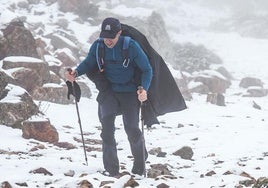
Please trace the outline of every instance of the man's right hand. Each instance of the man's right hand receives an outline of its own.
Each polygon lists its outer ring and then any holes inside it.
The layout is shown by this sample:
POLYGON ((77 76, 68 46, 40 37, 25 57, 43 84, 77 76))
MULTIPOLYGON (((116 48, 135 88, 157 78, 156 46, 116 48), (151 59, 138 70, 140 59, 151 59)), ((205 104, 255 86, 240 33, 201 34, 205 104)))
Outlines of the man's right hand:
POLYGON ((65 73, 65 77, 67 81, 74 82, 75 80, 76 75, 76 71, 69 68, 68 68, 66 72, 65 73))

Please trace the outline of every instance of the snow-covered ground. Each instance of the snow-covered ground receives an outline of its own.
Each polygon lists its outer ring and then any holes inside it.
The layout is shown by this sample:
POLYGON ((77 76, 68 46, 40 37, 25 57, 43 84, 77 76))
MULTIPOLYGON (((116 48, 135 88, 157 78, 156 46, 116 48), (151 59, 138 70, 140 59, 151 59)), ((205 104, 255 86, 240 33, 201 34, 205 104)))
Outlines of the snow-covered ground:
MULTIPOLYGON (((239 79, 248 76, 252 76, 262 79, 267 89, 268 81, 268 68, 267 64, 268 56, 268 39, 245 38, 234 32, 228 33, 214 32, 208 29, 209 23, 225 16, 228 12, 213 11, 199 6, 195 3, 185 3, 185 1, 156 1, 151 0, 135 6, 144 7, 149 11, 153 9, 161 12, 172 39, 179 42, 191 42, 195 44, 202 44, 212 50, 222 58, 224 67, 231 72, 235 79, 225 95, 226 107, 218 106, 206 103, 206 96, 194 94, 192 101, 187 101, 188 109, 181 112, 167 114, 158 118, 163 123, 154 126, 150 131, 145 130, 146 145, 148 150, 159 147, 168 154, 164 158, 149 155, 147 166, 158 163, 168 164, 172 173, 178 179, 159 178, 158 180, 146 178, 137 181, 141 187, 155 187, 163 182, 171 187, 194 188, 221 187, 233 188, 242 180, 249 179, 242 175, 246 173, 256 179, 268 175, 268 97, 256 98, 242 97, 236 94, 244 91, 239 86, 239 79), (171 154, 184 146, 190 146, 194 151, 193 160, 185 160, 171 154), (261 110, 253 108, 253 100, 261 106, 261 110), (209 176, 204 175, 213 170, 215 175, 209 176), (229 171, 231 175, 223 175, 229 171), (179 124, 185 125, 179 128, 179 124)), ((102 161, 102 153, 98 151, 87 152, 88 166, 84 165, 85 161, 82 145, 73 138, 81 139, 80 131, 76 113, 75 105, 62 105, 46 102, 42 102, 41 108, 59 132, 59 142, 69 142, 75 145, 76 149, 66 150, 50 144, 32 140, 23 139, 21 130, 0 126, 1 133, 0 152, 0 182, 7 181, 15 187, 20 187, 14 183, 26 182, 29 187, 76 187, 80 181, 86 179, 98 188, 102 180, 118 180, 102 176, 97 172, 103 170, 102 161), (45 167, 53 176, 34 174, 28 172, 40 167, 45 167), (46 148, 35 151, 29 151, 40 143, 46 148), (73 177, 65 176, 68 171, 72 169, 75 173, 73 177)), ((97 92, 92 83, 88 82, 93 92, 92 99, 81 98, 79 105, 83 130, 86 134, 84 139, 100 139, 100 124, 97 117, 97 103, 95 99, 97 92)), ((118 117, 116 135, 119 149, 118 153, 120 162, 129 172, 132 167, 129 146, 122 124, 121 117, 118 117)), ((1 14, 0 21, 5 21, 16 14, 5 9, 9 1, 1 1, 1 14)), ((82 39, 86 36, 78 30, 77 37, 82 39)), ((133 14, 137 13, 137 7, 134 8, 133 14)), ((114 10, 118 9, 116 0, 114 10)), ((143 8, 141 12, 148 13, 143 8)), ((119 188, 120 182, 116 182, 119 188)), ((133 9, 129 8, 128 13, 133 9)), ((42 9, 42 3, 39 8, 42 9)))

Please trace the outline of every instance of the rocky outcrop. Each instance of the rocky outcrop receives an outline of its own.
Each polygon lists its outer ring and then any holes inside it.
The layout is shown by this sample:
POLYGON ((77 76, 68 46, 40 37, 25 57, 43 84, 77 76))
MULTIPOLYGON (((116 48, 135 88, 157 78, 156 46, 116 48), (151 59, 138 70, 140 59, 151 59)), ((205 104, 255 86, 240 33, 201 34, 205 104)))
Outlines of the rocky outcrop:
POLYGON ((196 83, 194 84, 190 84, 189 88, 191 91, 192 92, 196 92, 204 94, 208 94, 209 92, 214 93, 225 93, 226 89, 231 85, 231 82, 220 73, 216 71, 212 70, 208 70, 206 71, 202 71, 192 76, 192 81, 190 81, 196 83))
POLYGON ((94 17, 97 15, 98 11, 98 6, 93 4, 86 0, 71 0, 67 1, 63 0, 59 0, 58 2, 59 6, 59 9, 64 12, 73 12, 79 15, 82 19, 86 19, 89 17, 94 17))
POLYGON ((21 128, 21 122, 35 114, 39 112, 38 106, 34 103, 30 95, 23 88, 13 85, 9 84, 4 88, 6 95, 0 101, 0 123, 14 128, 21 128))
POLYGON ((261 79, 252 77, 246 77, 244 78, 240 81, 239 86, 243 88, 247 88, 252 86, 256 86, 263 87, 263 81, 262 83, 261 79))
POLYGON ((22 67, 35 70, 41 80, 41 84, 47 83, 50 78, 48 64, 40 59, 35 58, 31 57, 21 56, 12 56, 8 57, 7 56, 4 60, 3 58, 3 64, 2 68, 8 70, 6 69, 10 69, 22 67))
POLYGON ((266 89, 264 88, 264 84, 262 80, 258 78, 252 77, 245 77, 240 81, 239 85, 241 88, 245 88, 247 89, 246 91, 247 93, 242 96, 246 97, 263 97, 268 95, 268 89, 266 89))
POLYGON ((1 37, 0 44, 0 59, 3 59, 4 57, 11 56, 27 56, 32 57, 39 58, 36 48, 36 44, 32 34, 29 30, 24 27, 24 23, 22 21, 18 20, 14 20, 4 29, 2 30, 3 36, 1 37))
POLYGON ((202 71, 210 69, 211 64, 222 64, 222 61, 219 56, 208 49, 204 46, 200 45, 196 45, 189 43, 185 43, 187 44, 175 44, 173 45, 175 53, 174 56, 173 61, 169 62, 177 69, 190 73, 202 71))
POLYGON ((23 67, 19 67, 19 68, 10 69, 11 74, 15 80, 17 85, 21 86, 22 87, 28 91, 29 93, 33 93, 32 92, 35 88, 43 85, 43 80, 37 72, 36 70, 28 68, 23 67))
MULTIPOLYGON (((49 64, 39 59, 35 58, 20 56, 13 56, 11 57, 7 57, 3 59, 3 67, 13 78, 9 80, 12 83, 20 86, 27 90, 30 93, 34 100, 46 101, 63 104, 68 104, 74 102, 67 99, 67 89, 66 85, 61 77, 53 72, 49 70, 49 64)), ((91 92, 88 86, 83 83, 80 83, 82 87, 82 97, 91 97, 91 92)))
POLYGON ((47 101, 55 103, 66 104, 73 102, 67 99, 67 94, 68 90, 66 85, 62 85, 51 83, 48 84, 46 84, 41 87, 39 87, 33 91, 32 95, 34 99, 42 101, 47 101))

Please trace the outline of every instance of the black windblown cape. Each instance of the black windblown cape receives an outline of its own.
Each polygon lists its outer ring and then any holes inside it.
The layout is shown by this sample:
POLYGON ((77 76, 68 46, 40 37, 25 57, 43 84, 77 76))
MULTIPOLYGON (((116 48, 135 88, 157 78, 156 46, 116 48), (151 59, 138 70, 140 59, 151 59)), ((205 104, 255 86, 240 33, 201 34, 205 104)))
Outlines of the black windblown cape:
POLYGON ((148 57, 151 65, 153 69, 153 76, 151 84, 148 93, 148 100, 145 106, 144 113, 144 121, 147 126, 151 126, 152 124, 159 123, 157 120, 157 116, 162 115, 166 113, 184 110, 186 107, 185 101, 171 73, 163 59, 153 48, 150 44, 145 36, 140 32, 136 29, 132 27, 122 23, 122 36, 129 36, 138 42, 148 57))
MULTIPOLYGON (((143 34, 133 27, 122 23, 122 36, 128 36, 137 41, 140 45, 148 57, 153 70, 153 76, 151 84, 148 93, 148 99, 143 107, 143 114, 144 124, 149 127, 154 124, 159 124, 159 122, 156 117, 170 112, 174 112, 183 110, 187 108, 183 97, 171 73, 162 57, 157 53, 149 43, 147 39, 143 34)), ((104 97, 111 92, 108 85, 107 80, 105 79, 103 74, 98 71, 93 71, 95 72, 87 73, 87 76, 94 82, 96 86, 99 91, 98 102, 101 102, 104 97)), ((140 77, 141 72, 137 71, 135 77, 140 77)))

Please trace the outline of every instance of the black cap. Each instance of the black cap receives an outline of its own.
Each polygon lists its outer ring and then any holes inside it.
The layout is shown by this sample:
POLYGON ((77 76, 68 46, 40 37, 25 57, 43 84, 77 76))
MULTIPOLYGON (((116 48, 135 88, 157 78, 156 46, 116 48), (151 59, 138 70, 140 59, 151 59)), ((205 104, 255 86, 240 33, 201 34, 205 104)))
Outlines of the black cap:
POLYGON ((117 33, 121 30, 121 24, 119 20, 118 19, 109 17, 109 18, 104 19, 102 23, 100 37, 103 38, 110 38, 114 39, 115 38, 117 33))

